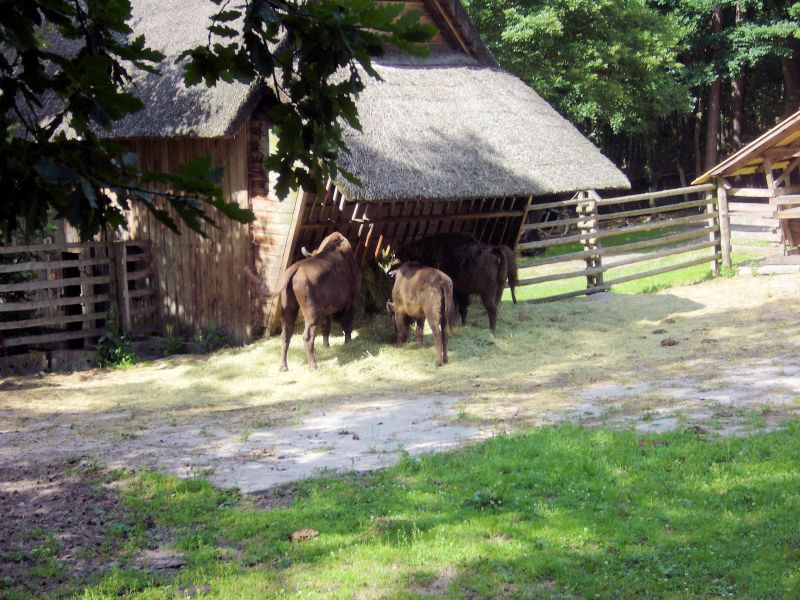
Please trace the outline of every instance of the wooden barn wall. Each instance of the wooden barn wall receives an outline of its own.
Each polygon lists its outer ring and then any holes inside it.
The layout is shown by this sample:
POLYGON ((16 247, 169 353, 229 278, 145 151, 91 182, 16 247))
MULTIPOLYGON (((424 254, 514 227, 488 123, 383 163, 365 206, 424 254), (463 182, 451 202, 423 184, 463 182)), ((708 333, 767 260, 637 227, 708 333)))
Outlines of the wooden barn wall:
MULTIPOLYGON (((203 225, 206 239, 182 226, 180 235, 175 234, 159 222, 139 203, 130 210, 129 229, 126 235, 130 239, 151 241, 162 330, 191 334, 210 327, 220 327, 233 343, 242 344, 252 339, 250 288, 244 277, 243 266, 253 263, 249 227, 226 218, 212 209, 211 214, 219 227, 203 225)), ((179 166, 190 159, 204 155, 211 155, 215 166, 224 168, 222 186, 227 198, 245 208, 249 207, 247 174, 248 150, 248 132, 244 129, 231 138, 200 139, 196 138, 128 140, 129 144, 137 153, 143 170, 176 173, 179 166)))
MULTIPOLYGON (((264 154, 268 146, 268 123, 253 118, 248 124, 248 177, 251 206, 256 218, 252 226, 252 253, 254 270, 262 277, 270 289, 275 289, 280 273, 291 263, 288 249, 291 245, 290 240, 296 229, 292 224, 297 222, 302 205, 303 193, 292 193, 285 200, 280 200, 271 192, 269 178, 263 167, 264 154)), ((278 298, 267 302, 261 292, 253 286, 251 310, 254 336, 261 335, 278 314, 278 298)))

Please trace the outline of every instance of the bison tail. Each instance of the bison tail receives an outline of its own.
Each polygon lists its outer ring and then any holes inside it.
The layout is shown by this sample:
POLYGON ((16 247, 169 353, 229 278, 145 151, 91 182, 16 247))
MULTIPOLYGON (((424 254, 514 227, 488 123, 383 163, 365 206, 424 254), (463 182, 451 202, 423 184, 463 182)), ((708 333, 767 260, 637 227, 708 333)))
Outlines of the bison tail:
POLYGON ((443 287, 441 291, 441 312, 442 330, 445 331, 445 327, 448 333, 452 333, 453 328, 456 320, 456 308, 453 297, 452 287, 443 287))
POLYGON ((516 256, 514 250, 508 246, 502 245, 501 248, 507 263, 507 272, 508 282, 511 293, 513 303, 516 304, 517 302, 515 294, 515 287, 517 284, 517 269, 516 256))

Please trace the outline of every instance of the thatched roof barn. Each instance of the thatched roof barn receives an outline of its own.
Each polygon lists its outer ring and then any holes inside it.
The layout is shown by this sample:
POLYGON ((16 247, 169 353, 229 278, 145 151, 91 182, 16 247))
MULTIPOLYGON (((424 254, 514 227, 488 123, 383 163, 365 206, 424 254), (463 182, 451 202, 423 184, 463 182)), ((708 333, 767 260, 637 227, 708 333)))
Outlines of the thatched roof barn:
POLYGON ((593 145, 524 83, 498 68, 457 0, 419 0, 406 3, 409 8, 419 8, 438 31, 427 59, 388 56, 375 66, 384 81, 369 79, 357 105, 364 132, 348 131, 345 139, 351 154, 340 157, 340 166, 356 174, 364 184, 359 187, 345 181, 330 182, 325 194, 316 196, 300 191, 281 203, 271 192, 270 177, 261 164, 269 145, 269 124, 258 107, 264 96, 262 84, 222 83, 211 89, 201 86, 187 89, 182 82, 182 69, 173 62, 181 50, 206 40, 209 13, 216 7, 207 0, 188 0, 177 5, 153 0, 133 0, 135 32, 145 34, 148 43, 166 55, 161 75, 137 73, 135 90, 148 108, 119 122, 112 135, 127 142, 137 151, 144 168, 174 171, 182 161, 208 153, 225 169, 224 189, 229 198, 255 211, 257 222, 248 226, 224 222, 221 229, 208 228, 207 241, 194 234, 173 235, 139 207, 131 210, 129 237, 151 240, 162 324, 186 331, 220 325, 236 343, 250 340, 273 321, 277 307, 266 304, 242 277, 242 267, 251 265, 273 285, 282 271, 298 257, 300 245, 313 246, 334 228, 349 236, 362 259, 422 236, 443 231, 464 231, 494 243, 516 244, 530 200, 542 195, 588 189, 628 188, 628 180, 593 145))

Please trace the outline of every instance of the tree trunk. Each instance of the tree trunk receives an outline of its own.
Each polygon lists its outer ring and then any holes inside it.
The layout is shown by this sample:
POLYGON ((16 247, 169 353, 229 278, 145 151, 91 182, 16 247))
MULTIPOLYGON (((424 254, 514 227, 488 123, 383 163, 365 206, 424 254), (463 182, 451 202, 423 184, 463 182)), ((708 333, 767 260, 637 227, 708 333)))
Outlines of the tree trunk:
POLYGON ((787 42, 792 51, 792 57, 781 59, 784 84, 784 106, 783 117, 785 118, 797 111, 800 107, 800 40, 792 38, 787 42))
MULTIPOLYGON (((707 119, 704 162, 704 169, 707 171, 714 167, 718 161, 718 143, 721 125, 721 92, 722 84, 721 79, 718 78, 712 82, 709 91, 707 109, 707 119)), ((718 3, 713 10, 711 22, 713 32, 717 34, 722 32, 722 7, 718 3)))
MULTIPOLYGON (((737 151, 742 145, 742 135, 744 115, 744 75, 740 74, 739 76, 732 79, 731 86, 731 145, 733 151, 737 151)), ((738 27, 743 17, 741 2, 737 2, 736 6, 735 21, 735 26, 738 27)))
POLYGON ((731 85, 731 142, 732 150, 736 151, 742 147, 743 133, 744 109, 744 77, 737 77, 732 80, 731 85))
POLYGON ((702 109, 700 109, 695 116, 694 121, 694 134, 693 136, 694 152, 693 151, 694 158, 695 178, 704 172, 703 167, 701 149, 702 123, 702 109))

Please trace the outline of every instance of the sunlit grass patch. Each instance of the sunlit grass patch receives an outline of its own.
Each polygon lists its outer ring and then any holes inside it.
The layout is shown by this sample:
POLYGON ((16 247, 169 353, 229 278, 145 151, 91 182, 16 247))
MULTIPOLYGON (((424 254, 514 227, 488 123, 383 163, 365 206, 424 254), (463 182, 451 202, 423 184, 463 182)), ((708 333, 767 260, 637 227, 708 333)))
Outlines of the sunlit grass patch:
POLYGON ((800 428, 792 424, 787 431, 738 439, 707 440, 690 433, 640 437, 630 432, 562 427, 496 438, 466 451, 404 459, 397 467, 365 476, 318 478, 294 486, 294 500, 288 508, 260 509, 256 499, 217 489, 202 481, 186 481, 152 473, 140 472, 124 486, 124 497, 136 527, 148 524, 174 532, 172 547, 186 557, 187 567, 170 579, 119 569, 84 592, 84 598, 113 598, 122 590, 131 598, 167 598, 188 587, 203 588, 210 598, 321 598, 522 597, 536 589, 536 597, 623 598, 796 597, 800 587, 793 574, 800 566, 797 508, 800 503, 800 428), (318 537, 293 543, 290 534, 303 528, 319 531, 318 537))

